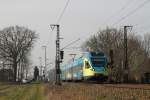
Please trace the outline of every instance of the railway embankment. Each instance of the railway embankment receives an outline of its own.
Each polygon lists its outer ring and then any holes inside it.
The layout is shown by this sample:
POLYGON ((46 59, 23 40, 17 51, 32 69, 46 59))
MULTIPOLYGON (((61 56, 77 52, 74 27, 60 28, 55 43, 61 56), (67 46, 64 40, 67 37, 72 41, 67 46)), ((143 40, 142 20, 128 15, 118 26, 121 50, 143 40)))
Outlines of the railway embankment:
POLYGON ((63 85, 61 86, 57 86, 52 83, 46 83, 48 84, 42 83, 32 84, 14 85, 16 84, 11 85, 7 84, 8 85, 0 85, 0 100, 150 100, 150 84, 102 84, 88 83, 78 82, 80 83, 66 82, 61 84, 63 85))

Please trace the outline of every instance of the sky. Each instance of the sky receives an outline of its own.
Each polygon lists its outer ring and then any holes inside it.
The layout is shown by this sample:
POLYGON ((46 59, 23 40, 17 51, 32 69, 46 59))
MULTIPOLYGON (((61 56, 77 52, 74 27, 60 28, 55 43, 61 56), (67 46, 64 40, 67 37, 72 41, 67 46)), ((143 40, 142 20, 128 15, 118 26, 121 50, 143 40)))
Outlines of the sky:
MULTIPOLYGON (((48 65, 48 69, 54 66, 55 52, 55 48, 56 30, 51 31, 50 24, 60 24, 60 35, 63 39, 61 41, 61 48, 65 46, 71 42, 76 40, 80 38, 80 40, 74 44, 69 47, 79 47, 83 43, 91 36, 95 34, 98 30, 106 28, 106 26, 118 28, 118 29, 125 25, 133 25, 133 31, 137 32, 137 34, 142 35, 141 33, 148 32, 150 31, 150 12, 149 14, 150 6, 150 1, 141 7, 140 6, 143 2, 149 0, 70 0, 70 1, 59 23, 57 21, 63 10, 66 4, 67 0, 0 0, 0 29, 3 29, 5 27, 18 25, 20 26, 24 26, 30 29, 35 31, 39 34, 39 38, 35 43, 34 47, 31 53, 31 59, 34 66, 40 64, 39 57, 42 57, 42 65, 44 65, 44 49, 41 47, 47 45, 47 60, 48 64, 52 63, 54 65, 48 65), (123 18, 125 20, 118 21, 123 18)), ((72 57, 68 55, 72 53, 78 54, 82 51, 78 49, 65 49, 65 57, 64 61, 67 62, 72 57)))

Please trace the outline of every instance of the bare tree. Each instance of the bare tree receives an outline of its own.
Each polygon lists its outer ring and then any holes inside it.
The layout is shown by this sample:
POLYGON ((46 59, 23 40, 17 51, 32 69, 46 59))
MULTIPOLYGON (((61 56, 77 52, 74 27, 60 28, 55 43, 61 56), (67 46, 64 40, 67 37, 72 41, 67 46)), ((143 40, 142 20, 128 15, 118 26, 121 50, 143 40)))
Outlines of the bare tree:
POLYGON ((23 78, 27 78, 27 73, 29 69, 30 63, 28 56, 28 54, 24 55, 24 56, 20 61, 18 65, 18 80, 20 80, 20 82, 23 78))
POLYGON ((146 33, 145 35, 144 33, 144 38, 143 45, 146 52, 146 55, 150 56, 150 33, 146 33))
POLYGON ((20 61, 21 63, 21 61, 25 56, 31 49, 35 40, 36 40, 37 36, 34 31, 28 29, 28 28, 16 26, 11 26, 13 27, 8 27, 3 29, 3 30, 0 31, 0 56, 4 59, 12 63, 13 67, 14 75, 14 81, 16 81, 17 77, 17 66, 20 61))

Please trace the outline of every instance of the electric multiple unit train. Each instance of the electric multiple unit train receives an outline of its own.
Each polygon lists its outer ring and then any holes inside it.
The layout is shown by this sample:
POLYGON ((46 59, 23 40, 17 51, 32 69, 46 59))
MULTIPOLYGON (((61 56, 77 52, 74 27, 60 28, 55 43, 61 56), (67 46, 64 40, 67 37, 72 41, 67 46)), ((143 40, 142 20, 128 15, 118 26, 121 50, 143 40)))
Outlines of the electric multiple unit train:
POLYGON ((108 76, 107 59, 107 57, 103 54, 105 53, 99 52, 100 53, 92 52, 86 52, 83 57, 81 57, 75 60, 71 63, 64 66, 62 66, 61 70, 62 74, 61 75, 61 79, 64 81, 79 81, 83 80, 96 81, 103 81, 107 80, 108 76))

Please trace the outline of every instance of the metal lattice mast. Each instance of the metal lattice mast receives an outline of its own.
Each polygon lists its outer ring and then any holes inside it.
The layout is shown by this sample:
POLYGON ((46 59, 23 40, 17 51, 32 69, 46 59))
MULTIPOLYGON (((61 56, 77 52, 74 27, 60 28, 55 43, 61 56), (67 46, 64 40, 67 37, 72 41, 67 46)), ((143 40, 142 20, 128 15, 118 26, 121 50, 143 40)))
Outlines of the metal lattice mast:
POLYGON ((53 25, 50 26, 53 28, 56 26, 57 28, 56 42, 56 57, 55 61, 56 75, 56 83, 55 84, 57 85, 61 85, 60 76, 60 40, 59 29, 59 25, 55 25, 57 24, 53 25))

